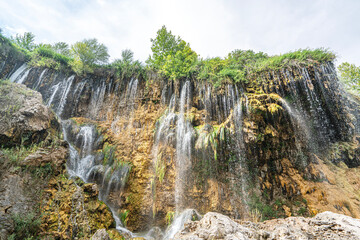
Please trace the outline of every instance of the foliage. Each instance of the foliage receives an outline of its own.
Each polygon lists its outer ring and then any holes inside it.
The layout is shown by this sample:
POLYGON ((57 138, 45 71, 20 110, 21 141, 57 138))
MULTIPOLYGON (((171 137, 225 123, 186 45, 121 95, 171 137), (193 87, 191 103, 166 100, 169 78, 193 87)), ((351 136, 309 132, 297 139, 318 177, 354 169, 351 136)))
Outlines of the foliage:
POLYGON ((58 70, 62 68, 63 67, 68 66, 72 59, 69 57, 56 52, 53 47, 49 44, 39 44, 37 48, 36 47, 32 53, 31 51, 31 59, 29 63, 30 66, 45 67, 52 68, 58 70))
POLYGON ((178 80, 182 78, 188 78, 196 63, 197 58, 197 54, 190 48, 190 45, 183 40, 178 36, 172 35, 171 31, 167 31, 166 27, 164 26, 158 31, 155 39, 151 39, 152 45, 151 49, 153 54, 149 58, 147 62, 152 69, 159 71, 159 73, 172 80, 178 80))
POLYGON ((175 216, 175 212, 173 211, 169 211, 168 213, 167 211, 166 218, 166 223, 167 225, 171 225, 173 221, 175 216))
POLYGON ((130 49, 126 49, 124 50, 123 50, 121 55, 121 59, 116 59, 110 66, 116 70, 116 75, 121 79, 140 78, 145 79, 146 75, 145 69, 143 65, 140 61, 132 59, 134 54, 130 49))
POLYGON ((104 44, 98 43, 97 39, 93 38, 94 39, 84 39, 83 41, 77 42, 71 46, 71 53, 74 58, 81 61, 84 65, 88 65, 91 66, 97 64, 101 65, 107 63, 108 61, 109 56, 107 47, 104 44))
POLYGON ((55 52, 64 56, 70 57, 71 53, 70 55, 70 49, 68 44, 64 42, 58 42, 54 44, 53 43, 52 48, 55 52))
POLYGON ((120 219, 124 227, 125 226, 126 226, 128 219, 129 210, 122 210, 119 215, 120 215, 120 219))
POLYGON ((41 218, 36 215, 36 214, 32 212, 24 215, 17 214, 13 215, 14 227, 14 233, 8 238, 11 239, 15 239, 13 240, 22 239, 38 239, 38 237, 37 236, 40 230, 41 220, 41 218))
POLYGON ((345 62, 338 66, 338 69, 340 73, 340 81, 344 83, 345 87, 349 90, 358 94, 360 94, 360 67, 357 67, 356 65, 348 63, 349 62, 345 62))
POLYGON ((305 65, 313 64, 317 62, 324 62, 331 61, 335 59, 336 55, 328 49, 320 48, 313 49, 306 48, 308 49, 300 49, 292 52, 284 53, 286 54, 272 56, 268 58, 262 58, 254 63, 252 68, 254 72, 262 71, 268 69, 278 69, 282 68, 287 65, 292 64, 307 64, 305 65))
POLYGON ((22 35, 17 33, 15 37, 11 39, 14 43, 20 47, 25 49, 29 51, 32 51, 35 47, 35 42, 34 44, 35 36, 33 33, 29 32, 26 32, 22 35))

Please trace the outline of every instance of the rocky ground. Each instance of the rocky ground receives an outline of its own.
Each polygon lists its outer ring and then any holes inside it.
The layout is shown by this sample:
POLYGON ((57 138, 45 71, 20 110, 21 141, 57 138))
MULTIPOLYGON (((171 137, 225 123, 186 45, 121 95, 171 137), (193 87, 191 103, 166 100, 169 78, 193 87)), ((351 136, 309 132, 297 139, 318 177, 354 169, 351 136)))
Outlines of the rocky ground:
POLYGON ((360 239, 360 220, 347 216, 330 212, 325 212, 318 214, 313 218, 295 217, 291 217, 284 219, 278 219, 266 221, 261 223, 245 222, 238 222, 233 220, 226 216, 217 213, 209 212, 199 221, 190 222, 186 223, 183 229, 175 235, 174 239, 200 240, 211 239, 238 240, 258 240, 269 239, 287 240, 294 239, 298 240, 327 239, 331 240, 342 239, 355 240, 360 239))

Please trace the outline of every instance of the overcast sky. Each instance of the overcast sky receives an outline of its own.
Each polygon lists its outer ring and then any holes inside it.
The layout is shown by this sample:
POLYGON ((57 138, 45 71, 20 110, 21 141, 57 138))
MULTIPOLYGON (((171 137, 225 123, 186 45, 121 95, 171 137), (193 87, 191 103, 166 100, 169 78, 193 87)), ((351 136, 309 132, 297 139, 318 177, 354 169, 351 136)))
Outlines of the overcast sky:
POLYGON ((51 43, 64 41, 70 44, 85 38, 96 38, 107 46, 112 59, 119 57, 123 49, 130 48, 135 54, 135 58, 145 61, 151 52, 150 38, 154 38, 158 29, 164 25, 176 35, 180 35, 202 57, 225 56, 234 49, 251 49, 274 55, 301 48, 311 48, 324 47, 329 48, 338 55, 338 63, 346 61, 360 65, 360 0, 202 0, 47 0, 0 0, 0 26, 7 36, 27 31, 36 34, 36 42, 51 43))

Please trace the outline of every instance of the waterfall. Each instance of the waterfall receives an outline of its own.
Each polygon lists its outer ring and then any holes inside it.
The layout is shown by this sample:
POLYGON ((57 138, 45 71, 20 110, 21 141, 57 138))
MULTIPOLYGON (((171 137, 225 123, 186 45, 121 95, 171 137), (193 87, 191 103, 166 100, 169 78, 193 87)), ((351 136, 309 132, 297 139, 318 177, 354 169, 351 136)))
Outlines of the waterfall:
POLYGON ((61 83, 59 83, 55 85, 50 88, 50 92, 52 92, 52 93, 47 103, 47 106, 50 107, 51 107, 51 105, 53 102, 54 98, 58 91, 61 85, 61 83))
POLYGON ((104 155, 99 153, 98 152, 101 137, 97 134, 95 126, 86 124, 79 127, 71 120, 64 120, 62 123, 64 135, 64 139, 69 143, 70 151, 70 157, 67 162, 67 170, 71 177, 80 177, 85 182, 96 182, 99 188, 99 198, 108 205, 112 212, 117 224, 117 229, 129 234, 130 232, 123 228, 121 221, 119 219, 117 210, 121 207, 113 204, 113 200, 109 197, 112 193, 123 190, 129 173, 130 167, 126 164, 108 165, 108 163, 104 163, 104 155))
POLYGON ((104 80, 103 80, 100 86, 97 86, 96 90, 92 92, 91 97, 89 111, 89 117, 97 119, 95 118, 98 116, 100 107, 101 107, 103 103, 106 90, 106 84, 104 80))
POLYGON ((190 121, 185 117, 187 117, 186 113, 188 113, 191 107, 191 89, 190 82, 186 81, 181 91, 179 105, 180 111, 178 117, 176 129, 176 168, 175 191, 175 200, 176 210, 179 211, 183 208, 183 204, 184 192, 186 184, 187 173, 191 166, 192 137, 193 133, 193 129, 190 121))
POLYGON ((16 79, 16 83, 22 84, 27 77, 29 73, 32 68, 30 68, 26 70, 25 73, 21 74, 21 77, 18 79, 16 79))
MULTIPOLYGON (((237 160, 235 162, 233 167, 233 171, 234 177, 231 179, 233 187, 235 187, 235 192, 238 192, 240 188, 241 198, 244 208, 244 212, 246 215, 249 211, 248 205, 249 201, 248 190, 248 183, 249 179, 247 165, 247 160, 245 154, 245 147, 243 137, 243 126, 242 121, 243 123, 242 108, 242 101, 240 100, 236 104, 233 110, 233 119, 235 131, 234 132, 235 140, 234 138, 235 146, 235 152, 237 156, 237 160)), ((234 205, 235 210, 237 205, 234 205)), ((237 215, 237 210, 236 213, 237 215)))
POLYGON ((75 77, 75 75, 71 75, 66 81, 64 79, 63 84, 64 88, 63 89, 59 104, 56 112, 58 116, 61 116, 63 112, 69 92, 71 88, 73 81, 75 77))
POLYGON ((16 81, 21 74, 27 69, 27 64, 25 63, 17 69, 9 78, 11 82, 16 82, 16 81))
POLYGON ((40 76, 38 80, 33 88, 34 90, 38 90, 42 82, 44 75, 47 71, 49 69, 44 69, 40 75, 40 76))

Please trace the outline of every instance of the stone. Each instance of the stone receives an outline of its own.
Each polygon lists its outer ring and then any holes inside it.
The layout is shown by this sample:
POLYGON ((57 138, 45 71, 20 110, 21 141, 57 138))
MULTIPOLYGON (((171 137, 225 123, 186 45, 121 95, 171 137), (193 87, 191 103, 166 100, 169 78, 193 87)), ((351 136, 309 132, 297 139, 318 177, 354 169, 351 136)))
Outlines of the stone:
POLYGON ((105 229, 101 229, 97 230, 95 234, 91 237, 91 240, 111 240, 108 234, 105 229))
POLYGON ((329 212, 320 213, 313 218, 295 217, 289 217, 285 219, 277 219, 266 221, 262 223, 258 223, 244 222, 241 224, 221 214, 211 212, 206 214, 200 221, 189 222, 175 235, 174 239, 195 239, 202 240, 211 239, 246 240, 244 239, 255 240, 262 239, 281 240, 294 239, 299 240, 318 239, 316 240, 328 239, 341 240, 339 239, 360 240, 360 220, 340 214, 329 212))
POLYGON ((0 145, 7 146, 14 146, 19 144, 28 145, 41 142, 47 137, 50 128, 59 129, 59 124, 53 112, 42 103, 42 98, 41 94, 30 89, 24 85, 2 81, 0 85, 0 145))

